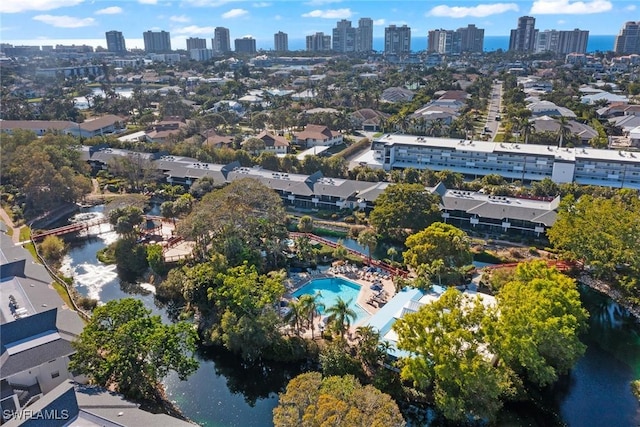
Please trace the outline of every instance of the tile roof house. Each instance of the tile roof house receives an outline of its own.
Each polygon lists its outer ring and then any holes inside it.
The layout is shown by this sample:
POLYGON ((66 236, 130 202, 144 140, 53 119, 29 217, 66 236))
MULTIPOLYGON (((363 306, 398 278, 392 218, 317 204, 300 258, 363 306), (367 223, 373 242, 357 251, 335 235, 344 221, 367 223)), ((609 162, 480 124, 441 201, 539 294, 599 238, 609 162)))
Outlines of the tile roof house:
POLYGON ((230 136, 219 135, 214 129, 209 129, 199 133, 204 139, 202 144, 216 148, 232 147, 234 138, 230 136))
POLYGON ((334 146, 343 142, 343 135, 339 132, 330 130, 328 127, 321 125, 308 124, 303 132, 298 132, 294 134, 294 142, 300 145, 308 148, 321 145, 326 146, 334 146))
POLYGON ((162 121, 155 124, 150 127, 150 130, 147 131, 146 137, 148 141, 153 142, 160 143, 169 140, 172 136, 175 137, 179 136, 182 132, 182 129, 187 126, 185 122, 174 120, 169 121, 162 121))
POLYGON ((409 102, 413 99, 414 93, 407 89, 400 87, 392 87, 384 90, 380 97, 380 101, 385 102, 391 103, 402 102, 409 102))
MULTIPOLYGON (((573 120, 569 120, 567 123, 571 131, 571 133, 577 136, 582 144, 588 144, 590 140, 599 134, 591 127, 573 120)), ((560 123, 556 120, 548 116, 532 118, 531 121, 534 124, 535 132, 550 132, 555 133, 559 131, 560 127, 560 123)))
POLYGON ((540 101, 534 102, 526 106, 531 111, 533 116, 562 116, 572 118, 576 118, 576 114, 568 108, 558 106, 554 103, 550 101, 540 101))
POLYGON ((79 125, 77 123, 70 121, 58 121, 36 120, 0 120, 0 131, 6 133, 11 134, 16 130, 28 130, 33 132, 38 136, 42 136, 48 132, 52 132, 70 133, 72 129, 76 129, 76 133, 79 125))
POLYGON ((286 137, 278 135, 273 134, 265 130, 255 137, 261 139, 265 144, 265 151, 273 152, 276 154, 280 154, 282 155, 287 154, 290 144, 286 137))
POLYGON ((376 132, 381 131, 382 126, 382 122, 387 119, 391 115, 371 109, 365 109, 367 108, 361 109, 351 113, 350 118, 356 129, 361 129, 365 131, 371 131, 376 132))

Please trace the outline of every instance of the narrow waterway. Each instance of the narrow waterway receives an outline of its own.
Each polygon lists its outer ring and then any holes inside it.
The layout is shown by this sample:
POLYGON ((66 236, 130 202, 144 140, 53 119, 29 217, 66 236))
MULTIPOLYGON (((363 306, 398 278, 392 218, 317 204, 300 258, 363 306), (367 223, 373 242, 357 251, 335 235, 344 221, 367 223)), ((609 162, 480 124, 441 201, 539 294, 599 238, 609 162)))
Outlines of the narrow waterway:
MULTIPOLYGON (((541 426, 562 422, 569 426, 629 426, 640 425, 640 405, 631 392, 630 381, 640 377, 640 327, 610 299, 583 286, 581 292, 583 303, 590 313, 590 328, 585 340, 588 346, 587 352, 565 380, 559 383, 545 399, 548 413, 557 413, 559 419, 552 421, 526 410, 514 417, 505 417, 519 422, 507 424, 541 426)), ((166 393, 189 418, 201 425, 218 427, 253 426, 259 427, 271 425, 272 411, 277 403, 277 394, 298 371, 297 367, 278 365, 245 365, 238 357, 220 349, 207 349, 196 354, 201 367, 185 382, 172 375, 165 380, 166 393)), ((127 297, 139 298, 150 309, 168 322, 170 318, 169 310, 156 301, 152 284, 127 284, 120 281, 114 267, 101 264, 96 258, 97 251, 116 239, 115 233, 107 232, 95 237, 70 242, 70 250, 63 263, 66 274, 74 277, 77 289, 82 294, 96 298, 102 302, 127 297)), ((102 207, 94 207, 80 215, 102 215, 102 207)))

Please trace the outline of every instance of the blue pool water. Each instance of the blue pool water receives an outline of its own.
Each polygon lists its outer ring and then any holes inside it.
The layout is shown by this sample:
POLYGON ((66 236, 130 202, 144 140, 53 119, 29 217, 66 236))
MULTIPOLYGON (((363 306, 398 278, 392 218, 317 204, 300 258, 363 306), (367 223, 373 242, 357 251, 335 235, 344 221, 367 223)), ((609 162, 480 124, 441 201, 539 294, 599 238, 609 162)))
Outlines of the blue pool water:
MULTIPOLYGON (((350 301, 349 307, 356 313, 357 317, 353 324, 356 325, 371 315, 356 303, 361 286, 357 284, 341 278, 322 278, 320 279, 314 279, 293 293, 293 297, 299 297, 306 294, 313 295, 320 291, 320 296, 319 301, 327 308, 333 306, 339 296, 345 301, 350 301)), ((320 309, 320 313, 323 314, 324 310, 320 309)))

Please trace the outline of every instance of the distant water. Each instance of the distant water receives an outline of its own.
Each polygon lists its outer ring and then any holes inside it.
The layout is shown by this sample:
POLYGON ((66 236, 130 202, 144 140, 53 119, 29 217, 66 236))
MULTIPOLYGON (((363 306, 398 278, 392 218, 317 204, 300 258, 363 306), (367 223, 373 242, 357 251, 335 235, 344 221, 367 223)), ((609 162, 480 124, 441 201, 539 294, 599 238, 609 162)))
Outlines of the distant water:
MULTIPOLYGON (((587 52, 606 51, 613 50, 615 38, 615 35, 590 35, 588 41, 587 48, 587 52)), ((509 36, 486 36, 484 40, 484 51, 495 51, 499 49, 508 50, 509 44, 509 36)), ((412 37, 411 42, 412 51, 416 52, 426 50, 427 46, 427 37, 412 37)), ((303 50, 307 47, 304 39, 289 39, 289 50, 303 50)), ((373 38, 373 49, 381 53, 384 49, 384 38, 373 38)))

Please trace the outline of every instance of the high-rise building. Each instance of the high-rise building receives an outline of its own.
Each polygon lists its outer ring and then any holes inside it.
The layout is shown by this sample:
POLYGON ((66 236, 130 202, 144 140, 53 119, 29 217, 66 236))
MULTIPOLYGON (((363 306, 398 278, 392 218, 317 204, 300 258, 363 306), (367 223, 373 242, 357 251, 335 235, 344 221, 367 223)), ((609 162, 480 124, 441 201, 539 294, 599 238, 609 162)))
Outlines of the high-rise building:
POLYGON ((624 25, 616 37, 614 47, 614 52, 620 54, 640 54, 640 21, 627 21, 624 25))
POLYGON ((251 37, 245 37, 239 38, 234 40, 234 49, 236 53, 247 53, 251 54, 256 53, 257 49, 256 48, 256 40, 251 37))
POLYGON ((432 30, 428 31, 427 48, 427 52, 436 52, 442 54, 457 54, 461 53, 461 42, 460 35, 457 31, 440 29, 438 30, 432 30))
POLYGON ((197 49, 193 49, 189 50, 189 55, 192 60, 199 61, 206 61, 212 59, 213 55, 213 51, 211 49, 201 48, 195 48, 197 49))
POLYGON ((105 34, 106 37, 107 49, 110 52, 118 53, 119 54, 126 53, 126 49, 125 40, 122 32, 118 31, 107 31, 105 34))
POLYGON ((229 28, 219 27, 214 28, 214 37, 212 40, 212 46, 214 51, 223 53, 231 51, 230 38, 229 28))
POLYGON ((145 52, 150 53, 164 53, 171 52, 170 33, 165 31, 147 31, 143 33, 145 52))
POLYGON ((466 27, 457 28, 456 32, 460 35, 460 46, 461 52, 483 52, 484 48, 484 29, 478 29, 474 24, 470 24, 466 27))
POLYGON ((356 33, 356 29, 351 26, 351 21, 343 19, 337 23, 336 28, 333 29, 332 49, 336 52, 345 53, 350 53, 355 51, 356 33))
POLYGON ((331 50, 331 36, 326 35, 322 32, 316 32, 315 34, 306 36, 306 51, 327 51, 331 50))
POLYGON ((385 28, 385 44, 384 50, 385 54, 409 54, 411 51, 411 29, 406 24, 399 28, 395 25, 391 25, 385 28))
POLYGON ((509 50, 521 52, 534 52, 537 32, 535 28, 535 18, 527 16, 518 17, 518 25, 516 29, 512 29, 510 35, 509 50))
POLYGON ((575 29, 571 31, 562 31, 552 30, 538 31, 536 39, 535 52, 551 52, 564 55, 571 53, 586 53, 589 32, 584 30, 575 29))
POLYGON ((191 37, 186 39, 187 52, 196 49, 206 49, 206 39, 202 38, 197 38, 191 37))
POLYGON ((369 52, 373 51, 373 20, 370 18, 360 18, 358 22, 358 27, 356 30, 356 46, 355 50, 358 52, 369 52))
POLYGON ((285 52, 289 50, 288 47, 288 34, 281 31, 278 31, 280 32, 274 34, 274 50, 280 52, 285 52))

